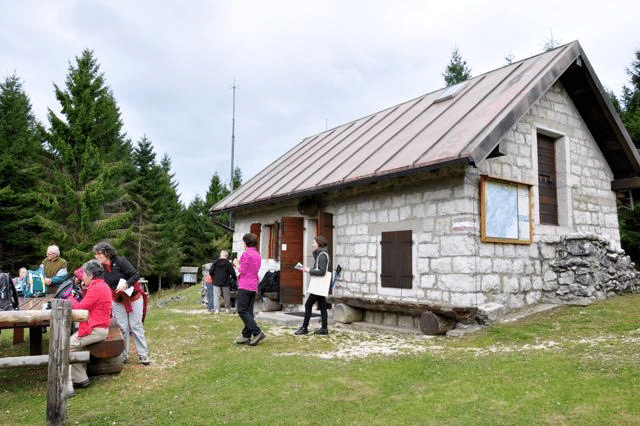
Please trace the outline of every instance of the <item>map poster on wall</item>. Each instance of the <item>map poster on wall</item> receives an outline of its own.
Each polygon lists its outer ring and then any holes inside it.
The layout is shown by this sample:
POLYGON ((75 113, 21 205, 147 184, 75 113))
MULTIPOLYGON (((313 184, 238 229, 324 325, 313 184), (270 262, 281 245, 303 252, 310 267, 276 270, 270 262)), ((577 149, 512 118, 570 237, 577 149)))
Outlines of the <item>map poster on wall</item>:
POLYGON ((530 185, 485 176, 481 176, 480 185, 480 200, 481 242, 528 244, 532 243, 532 189, 530 185))

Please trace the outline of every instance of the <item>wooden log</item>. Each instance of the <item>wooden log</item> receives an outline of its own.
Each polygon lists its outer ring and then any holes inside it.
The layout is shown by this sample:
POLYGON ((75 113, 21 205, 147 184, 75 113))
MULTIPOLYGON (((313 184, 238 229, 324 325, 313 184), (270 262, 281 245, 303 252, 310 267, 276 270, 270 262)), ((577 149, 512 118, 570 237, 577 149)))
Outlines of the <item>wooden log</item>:
POLYGON ((334 320, 342 323, 349 324, 353 322, 362 321, 364 315, 362 310, 354 308, 342 303, 338 303, 333 309, 333 316, 334 320))
POLYGON ((119 374, 123 369, 124 365, 122 357, 117 356, 115 357, 106 359, 102 358, 91 357, 90 361, 87 367, 87 373, 89 376, 108 375, 119 374))
POLYGON ((89 350, 93 358, 108 359, 116 357, 122 353, 124 349, 124 338, 115 318, 112 317, 109 328, 109 332, 105 340, 86 346, 86 349, 89 350))
POLYGON ((426 311, 421 314, 419 322, 422 333, 426 335, 443 335, 449 330, 455 327, 455 320, 441 316, 430 311, 426 311))
MULTIPOLYGON (((51 310, 38 310, 32 311, 28 310, 10 311, 0 311, 0 328, 6 328, 38 326, 46 326, 50 323, 53 309, 51 310)), ((73 321, 82 322, 86 322, 88 319, 88 310, 73 309, 72 312, 73 321)))
POLYGON ((66 390, 69 377, 69 356, 70 334, 71 319, 72 315, 71 310, 71 301, 67 300, 53 300, 50 314, 52 326, 50 333, 49 360, 48 366, 47 421, 47 425, 63 425, 66 423, 67 411, 67 394, 66 390))
MULTIPOLYGON (((9 357, 0 358, 0 368, 43 366, 49 364, 49 355, 45 353, 45 355, 9 357)), ((71 352, 69 355, 69 364, 80 363, 88 363, 90 359, 90 351, 83 351, 81 352, 71 352)))

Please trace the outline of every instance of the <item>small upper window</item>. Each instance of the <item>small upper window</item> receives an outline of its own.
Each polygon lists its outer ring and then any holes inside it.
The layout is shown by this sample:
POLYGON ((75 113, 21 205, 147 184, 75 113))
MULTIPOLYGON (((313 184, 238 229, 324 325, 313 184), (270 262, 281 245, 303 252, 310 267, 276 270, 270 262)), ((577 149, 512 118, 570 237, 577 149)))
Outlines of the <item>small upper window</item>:
POLYGON ((443 91, 434 102, 439 102, 453 98, 456 94, 457 94, 466 86, 466 82, 462 82, 448 87, 443 90, 443 91))

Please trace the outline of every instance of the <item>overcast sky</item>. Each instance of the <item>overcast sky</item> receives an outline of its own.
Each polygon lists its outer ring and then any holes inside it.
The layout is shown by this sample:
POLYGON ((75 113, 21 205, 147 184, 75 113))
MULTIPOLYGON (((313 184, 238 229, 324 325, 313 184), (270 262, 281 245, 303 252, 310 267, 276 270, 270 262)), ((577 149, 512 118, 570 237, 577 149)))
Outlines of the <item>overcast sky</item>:
POLYGON ((540 53, 546 40, 553 39, 563 44, 578 39, 603 85, 618 94, 630 80, 625 71, 640 48, 640 2, 623 0, 593 1, 524 0, 388 1, 370 0, 252 1, 82 0, 22 0, 4 2, 0 16, 0 79, 17 74, 39 120, 48 127, 47 108, 60 115, 60 106, 54 95, 54 83, 63 89, 69 67, 85 48, 92 49, 120 108, 127 136, 136 144, 144 134, 154 145, 158 160, 166 153, 170 158, 182 201, 187 204, 198 194, 203 198, 215 171, 225 183, 229 181, 232 125, 232 84, 236 83, 235 134, 235 164, 242 169, 244 182, 306 137, 444 87, 442 74, 456 46, 475 76, 505 65, 507 54, 518 60, 540 53))

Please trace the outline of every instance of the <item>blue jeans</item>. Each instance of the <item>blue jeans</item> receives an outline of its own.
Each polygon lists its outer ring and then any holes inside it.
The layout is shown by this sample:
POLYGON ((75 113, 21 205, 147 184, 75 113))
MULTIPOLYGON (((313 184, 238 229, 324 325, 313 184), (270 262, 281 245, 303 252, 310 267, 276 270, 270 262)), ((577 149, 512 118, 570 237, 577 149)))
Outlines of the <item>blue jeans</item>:
POLYGON ((257 292, 240 289, 238 289, 236 296, 236 304, 237 312, 244 324, 244 327, 242 331, 242 337, 249 338, 252 336, 258 335, 261 331, 254 318, 254 304, 257 292))
POLYGON ((132 312, 126 312, 125 306, 119 302, 112 301, 112 315, 116 320, 123 334, 125 347, 123 352, 125 360, 129 356, 130 338, 133 334, 136 351, 139 357, 147 356, 149 352, 147 345, 142 319, 144 307, 143 297, 131 303, 132 308, 132 312))
POLYGON ((207 308, 210 312, 211 311, 215 309, 214 304, 214 285, 212 284, 206 284, 207 307, 207 308))

